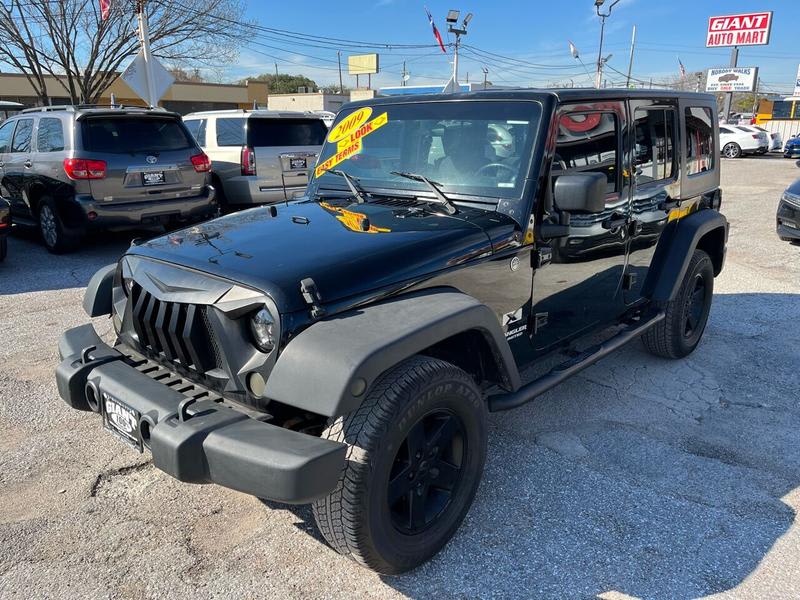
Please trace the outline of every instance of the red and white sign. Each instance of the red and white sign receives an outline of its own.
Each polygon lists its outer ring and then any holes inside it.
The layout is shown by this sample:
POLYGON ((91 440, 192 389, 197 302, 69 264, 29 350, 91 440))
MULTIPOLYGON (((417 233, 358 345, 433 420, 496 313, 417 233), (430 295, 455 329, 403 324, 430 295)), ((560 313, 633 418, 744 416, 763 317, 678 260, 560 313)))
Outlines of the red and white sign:
POLYGON ((706 47, 748 46, 759 45, 767 45, 769 41, 772 21, 772 11, 710 17, 707 35, 706 47))

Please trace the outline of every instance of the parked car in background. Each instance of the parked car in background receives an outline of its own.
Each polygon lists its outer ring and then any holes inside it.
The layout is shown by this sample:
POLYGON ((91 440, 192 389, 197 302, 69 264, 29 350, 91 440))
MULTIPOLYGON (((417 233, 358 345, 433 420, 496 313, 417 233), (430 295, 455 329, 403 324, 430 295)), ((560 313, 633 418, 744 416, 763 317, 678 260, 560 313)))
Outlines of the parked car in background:
POLYGON ((720 142, 721 154, 727 158, 738 158, 746 154, 762 154, 767 152, 769 147, 769 143, 765 134, 762 132, 755 133, 742 128, 744 126, 730 125, 720 125, 719 129, 720 133, 720 142))
POLYGON ((768 132, 762 128, 751 125, 737 125, 735 128, 748 133, 753 134, 758 136, 759 143, 762 144, 757 153, 758 154, 766 154, 770 149, 772 142, 768 132))
POLYGON ((241 109, 191 113, 183 118, 189 130, 212 161, 212 180, 218 192, 220 204, 230 209, 289 200, 304 193, 312 169, 328 131, 328 127, 320 116, 313 113, 241 109))
POLYGON ((184 126, 179 115, 158 109, 52 106, 25 110, 0 125, 0 194, 11 203, 11 211, 17 224, 38 226, 47 249, 56 253, 75 248, 89 230, 130 228, 204 219, 217 213, 213 189, 210 185, 210 162, 184 126))
POLYGON ((12 115, 16 114, 24 108, 24 105, 16 102, 6 101, 0 101, 0 124, 12 115))
MULTIPOLYGON (((785 190, 779 202, 776 218, 777 222, 777 233, 781 240, 789 241, 800 245, 800 179, 798 179, 785 190)), ((800 161, 798 161, 796 166, 800 167, 800 161)))
POLYGON ((787 143, 784 148, 784 158, 800 157, 800 134, 797 134, 785 142, 787 143))
POLYGON ((769 151, 781 151, 783 148, 783 142, 781 134, 778 132, 771 132, 757 125, 753 125, 752 127, 757 130, 765 133, 769 140, 769 151))
POLYGON ((10 203, 2 198, 0 198, 0 263, 4 260, 7 254, 8 243, 7 239, 11 229, 11 224, 10 203))

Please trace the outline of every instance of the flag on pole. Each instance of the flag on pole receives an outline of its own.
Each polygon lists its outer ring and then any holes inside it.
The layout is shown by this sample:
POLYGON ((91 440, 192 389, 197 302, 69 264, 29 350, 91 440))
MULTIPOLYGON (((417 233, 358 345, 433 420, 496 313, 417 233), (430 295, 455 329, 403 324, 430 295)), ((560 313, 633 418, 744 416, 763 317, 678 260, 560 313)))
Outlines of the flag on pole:
POLYGON ((568 39, 569 45, 569 47, 571 54, 574 59, 578 59, 579 57, 579 52, 575 45, 570 41, 568 39))
POLYGON ((99 0, 99 3, 101 15, 101 19, 104 21, 108 19, 111 6, 111 0, 99 0))
POLYGON ((425 11, 427 15, 433 31, 433 34, 439 45, 443 53, 447 53, 441 36, 435 24, 432 16, 429 10, 425 6, 425 11))
POLYGON ((685 78, 686 76, 686 70, 684 66, 679 57, 678 58, 679 68, 680 70, 681 78, 685 78))

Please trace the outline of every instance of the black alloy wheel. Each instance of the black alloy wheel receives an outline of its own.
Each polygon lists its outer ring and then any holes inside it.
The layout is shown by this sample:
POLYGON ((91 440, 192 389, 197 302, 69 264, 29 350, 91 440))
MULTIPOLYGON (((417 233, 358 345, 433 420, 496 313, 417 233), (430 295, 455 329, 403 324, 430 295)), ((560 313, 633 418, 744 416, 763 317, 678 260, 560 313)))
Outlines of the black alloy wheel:
POLYGON ((396 456, 390 474, 387 493, 392 522, 397 530, 408 535, 414 535, 423 531, 447 509, 461 482, 461 471, 467 443, 463 423, 457 415, 445 410, 436 410, 426 415, 413 426, 396 456))

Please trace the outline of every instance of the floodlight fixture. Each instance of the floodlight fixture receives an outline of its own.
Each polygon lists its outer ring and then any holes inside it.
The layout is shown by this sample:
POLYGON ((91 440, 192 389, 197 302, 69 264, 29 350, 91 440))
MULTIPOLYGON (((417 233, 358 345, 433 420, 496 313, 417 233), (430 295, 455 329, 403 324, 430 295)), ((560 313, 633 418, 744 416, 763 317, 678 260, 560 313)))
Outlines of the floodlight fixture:
POLYGON ((446 22, 452 24, 458 23, 457 22, 460 14, 460 10, 449 10, 446 18, 446 22))
POLYGON ((473 17, 473 13, 469 12, 466 16, 463 21, 462 25, 465 29, 473 17))

